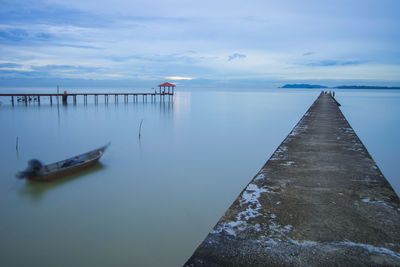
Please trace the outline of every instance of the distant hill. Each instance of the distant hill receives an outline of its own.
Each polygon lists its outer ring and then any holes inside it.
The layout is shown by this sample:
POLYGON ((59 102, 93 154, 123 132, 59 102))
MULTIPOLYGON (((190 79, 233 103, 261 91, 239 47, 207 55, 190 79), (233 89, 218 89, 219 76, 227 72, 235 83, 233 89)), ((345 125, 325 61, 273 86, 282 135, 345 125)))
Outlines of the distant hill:
POLYGON ((303 84, 287 84, 281 87, 282 88, 328 88, 328 87, 320 85, 303 84))
POLYGON ((400 87, 395 87, 379 86, 361 86, 353 85, 347 86, 349 85, 344 85, 342 86, 338 86, 333 88, 342 89, 400 89, 400 87))
MULTIPOLYGON (((341 89, 400 89, 400 87, 396 87, 380 86, 373 86, 355 85, 344 85, 340 86, 332 87, 329 88, 341 89)), ((283 86, 279 88, 328 88, 327 86, 318 85, 304 84, 286 84, 283 86)))

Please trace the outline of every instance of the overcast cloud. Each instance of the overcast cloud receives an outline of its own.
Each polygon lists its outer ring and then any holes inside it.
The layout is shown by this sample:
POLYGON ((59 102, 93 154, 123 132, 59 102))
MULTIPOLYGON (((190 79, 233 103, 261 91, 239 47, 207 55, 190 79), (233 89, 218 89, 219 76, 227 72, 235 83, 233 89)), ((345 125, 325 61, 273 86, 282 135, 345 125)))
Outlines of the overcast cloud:
POLYGON ((261 0, 239 1, 177 1, 125 1, 121 0, 107 1, 100 0, 94 1, 68 0, 0 1, 0 76, 5 84, 8 78, 69 78, 73 79, 159 81, 166 77, 193 78, 185 80, 195 84, 197 80, 221 81, 240 80, 280 81, 299 80, 354 80, 400 82, 400 15, 400 1, 395 0, 333 1, 267 1, 261 0))

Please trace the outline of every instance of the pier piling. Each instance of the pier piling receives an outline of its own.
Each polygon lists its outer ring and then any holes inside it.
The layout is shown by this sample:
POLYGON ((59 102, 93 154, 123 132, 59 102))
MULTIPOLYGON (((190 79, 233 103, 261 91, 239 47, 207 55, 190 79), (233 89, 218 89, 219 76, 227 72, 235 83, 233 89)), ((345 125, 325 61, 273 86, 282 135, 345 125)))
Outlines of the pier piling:
POLYGON ((164 92, 160 93, 106 93, 69 93, 68 94, 66 90, 63 94, 40 94, 36 93, 28 94, 0 94, 0 97, 11 97, 11 104, 14 105, 15 103, 15 97, 17 97, 18 102, 23 102, 27 105, 30 101, 36 102, 40 105, 43 97, 49 97, 49 101, 51 106, 53 103, 53 97, 56 97, 58 105, 59 101, 60 96, 64 105, 68 104, 68 97, 72 97, 73 104, 77 104, 77 96, 83 96, 83 103, 86 104, 88 103, 88 95, 93 95, 95 104, 99 104, 98 95, 104 95, 104 103, 108 103, 109 95, 114 95, 114 102, 118 103, 120 94, 124 96, 124 102, 129 104, 129 96, 132 96, 132 102, 139 102, 139 96, 142 96, 143 103, 148 102, 148 96, 150 96, 151 103, 152 102, 157 100, 157 95, 161 96, 160 97, 160 101, 164 101, 165 96, 167 95, 170 97, 174 94, 172 93, 168 94, 164 92))

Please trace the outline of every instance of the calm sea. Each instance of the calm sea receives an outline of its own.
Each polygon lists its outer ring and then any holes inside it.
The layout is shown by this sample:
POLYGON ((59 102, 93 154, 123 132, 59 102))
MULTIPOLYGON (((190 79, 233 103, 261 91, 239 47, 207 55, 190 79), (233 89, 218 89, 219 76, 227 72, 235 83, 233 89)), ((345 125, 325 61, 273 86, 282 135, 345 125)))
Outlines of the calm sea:
MULTIPOLYGON (((0 145, 0 266, 180 266, 186 261, 245 186, 259 170, 317 97, 320 90, 305 90, 271 89, 247 91, 212 90, 183 90, 178 89, 173 100, 142 103, 124 102, 122 96, 116 105, 112 96, 107 105, 101 96, 96 106, 91 98, 86 106, 78 96, 78 105, 59 106, 55 100, 51 107, 48 99, 42 99, 41 105, 16 103, 12 108, 9 98, 1 98, 0 113, 1 132, 0 145), (111 145, 98 165, 86 172, 60 181, 49 183, 34 183, 14 178, 17 171, 25 169, 28 159, 37 158, 48 164, 104 145, 111 141, 111 145), (141 138, 137 135, 142 120, 141 138)), ((343 112, 396 191, 400 193, 400 176, 397 169, 400 131, 400 91, 364 90, 337 90, 336 94, 343 112)), ((38 91, 32 88, 19 91, 38 91)), ((3 93, 17 91, 3 89, 3 93)))

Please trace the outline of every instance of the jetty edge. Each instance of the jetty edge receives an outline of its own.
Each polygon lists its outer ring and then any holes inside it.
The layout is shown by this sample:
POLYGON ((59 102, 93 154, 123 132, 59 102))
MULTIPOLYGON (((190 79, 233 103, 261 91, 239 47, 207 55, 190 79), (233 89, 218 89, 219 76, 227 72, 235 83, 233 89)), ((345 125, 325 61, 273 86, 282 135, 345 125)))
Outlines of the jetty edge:
POLYGON ((316 100, 258 173, 241 193, 189 259, 184 266, 400 266, 400 200, 340 110, 336 102, 331 96, 322 93, 316 100))

